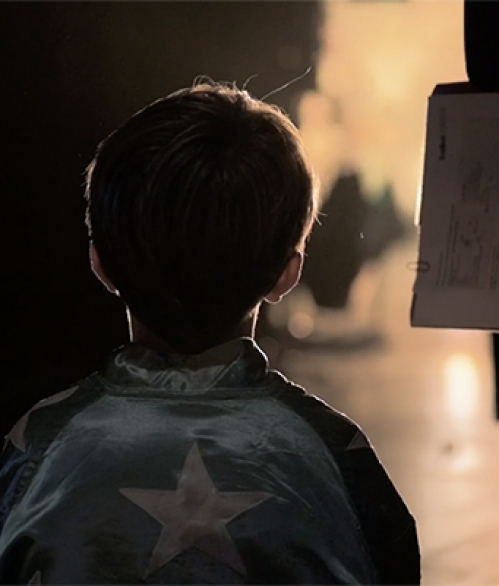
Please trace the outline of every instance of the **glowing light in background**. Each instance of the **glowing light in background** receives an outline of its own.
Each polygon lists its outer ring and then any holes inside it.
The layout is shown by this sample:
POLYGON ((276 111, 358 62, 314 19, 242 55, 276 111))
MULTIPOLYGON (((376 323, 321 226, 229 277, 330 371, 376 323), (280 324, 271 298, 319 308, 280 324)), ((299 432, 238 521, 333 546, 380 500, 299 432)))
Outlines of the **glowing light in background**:
POLYGON ((290 314, 288 325, 288 330, 292 336, 298 339, 302 339, 306 338, 311 335, 314 329, 314 321, 313 317, 309 313, 302 311, 296 311, 290 314))
POLYGON ((449 416, 455 419, 469 419, 476 415, 479 405, 480 379, 478 367, 473 357, 467 354, 454 354, 447 359, 444 365, 444 388, 445 404, 446 410, 449 416))
POLYGON ((311 158, 322 181, 324 193, 328 192, 340 169, 359 171, 367 194, 376 194, 387 183, 392 183, 397 206, 411 221, 414 217, 418 185, 421 175, 427 99, 436 83, 466 80, 463 44, 463 2, 448 0, 408 0, 397 2, 338 0, 325 0, 320 52, 316 72, 316 92, 307 92, 300 105, 300 127, 311 158))
POLYGON ((464 422, 470 424, 472 430, 477 422, 482 427, 484 423, 479 416, 479 410, 483 400, 483 388, 480 377, 480 369, 475 357, 467 353, 450 354, 444 364, 443 370, 444 380, 444 408, 446 417, 458 424, 457 430, 456 443, 449 444, 444 464, 452 473, 460 475, 469 473, 479 467, 482 462, 483 456, 482 452, 477 446, 475 441, 464 432, 470 429, 469 425, 463 426, 464 422))

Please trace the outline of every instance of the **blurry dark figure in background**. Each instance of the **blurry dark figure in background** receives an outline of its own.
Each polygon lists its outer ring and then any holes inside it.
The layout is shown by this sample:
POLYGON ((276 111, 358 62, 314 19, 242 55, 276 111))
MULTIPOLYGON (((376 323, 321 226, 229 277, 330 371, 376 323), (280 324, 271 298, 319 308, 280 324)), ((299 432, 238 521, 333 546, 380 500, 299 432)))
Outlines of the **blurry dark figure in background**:
POLYGON ((364 229, 367 204, 362 196, 358 176, 353 174, 340 176, 320 210, 319 221, 310 238, 307 248, 307 267, 303 267, 302 282, 308 286, 315 302, 319 306, 333 308, 343 308, 347 305, 350 288, 362 265, 365 254, 363 250, 364 241, 362 235, 364 229))
POLYGON ((387 186, 381 196, 373 203, 367 199, 361 188, 360 177, 356 174, 347 174, 339 176, 321 210, 320 223, 313 231, 307 247, 307 262, 304 266, 302 282, 309 287, 317 305, 321 307, 339 309, 346 307, 352 284, 365 263, 378 260, 391 244, 406 236, 408 229, 395 209, 391 187, 387 186))
MULTIPOLYGON (((373 200, 368 198, 363 191, 359 173, 344 173, 339 176, 322 206, 318 223, 312 232, 307 247, 307 261, 303 266, 302 283, 307 286, 318 308, 341 310, 349 305, 353 284, 365 266, 381 261, 384 254, 391 246, 411 234, 411 227, 405 222, 395 206, 392 189, 388 184, 381 195, 373 200)), ((382 338, 379 332, 367 328, 356 331, 353 336, 338 332, 328 340, 318 343, 333 349, 347 350, 364 348, 380 342, 382 338)), ((275 330, 265 313, 260 319, 258 334, 263 338, 273 338, 285 347, 292 346, 305 347, 313 343, 310 339, 294 340, 289 332, 275 330)))

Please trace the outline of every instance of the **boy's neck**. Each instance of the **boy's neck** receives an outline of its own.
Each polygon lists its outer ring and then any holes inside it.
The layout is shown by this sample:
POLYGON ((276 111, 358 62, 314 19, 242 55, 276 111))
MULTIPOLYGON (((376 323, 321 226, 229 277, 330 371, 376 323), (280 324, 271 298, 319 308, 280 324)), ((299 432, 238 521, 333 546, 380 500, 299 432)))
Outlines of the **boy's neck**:
MULTIPOLYGON (((138 320, 127 310, 129 329, 129 333, 131 342, 135 342, 153 350, 165 353, 175 353, 176 351, 168 342, 154 333, 138 320)), ((228 342, 232 339, 247 337, 253 338, 255 331, 257 315, 256 313, 242 323, 239 328, 235 329, 232 335, 226 339, 221 341, 220 343, 228 342)))

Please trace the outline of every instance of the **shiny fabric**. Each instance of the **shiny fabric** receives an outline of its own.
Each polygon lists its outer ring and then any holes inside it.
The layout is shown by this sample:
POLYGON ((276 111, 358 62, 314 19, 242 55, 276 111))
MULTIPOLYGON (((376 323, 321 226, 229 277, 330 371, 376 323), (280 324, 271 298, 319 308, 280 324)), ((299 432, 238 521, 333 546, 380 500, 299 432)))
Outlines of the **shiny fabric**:
POLYGON ((266 358, 251 339, 239 339, 196 356, 161 355, 134 343, 116 351, 102 371, 95 373, 74 387, 37 404, 17 423, 6 440, 0 467, 0 583, 62 584, 327 583, 373 583, 378 580, 385 550, 402 556, 408 576, 393 576, 419 581, 419 555, 413 521, 378 461, 364 435, 354 423, 268 369, 266 358), (355 454, 366 454, 370 479, 365 488, 356 492, 355 454), (381 554, 368 540, 379 534, 383 538, 381 554), (397 553, 407 536, 414 536, 408 547, 397 553))

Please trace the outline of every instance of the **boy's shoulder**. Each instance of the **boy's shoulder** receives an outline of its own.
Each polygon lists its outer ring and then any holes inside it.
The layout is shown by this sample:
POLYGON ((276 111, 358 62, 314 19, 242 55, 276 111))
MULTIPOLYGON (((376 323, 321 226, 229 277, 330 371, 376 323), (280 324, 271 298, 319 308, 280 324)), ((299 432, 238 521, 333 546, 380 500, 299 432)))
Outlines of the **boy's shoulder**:
POLYGON ((335 409, 322 399, 308 392, 302 387, 291 382, 278 371, 270 371, 270 376, 274 390, 274 394, 279 401, 293 411, 308 423, 334 453, 338 452, 364 448, 372 449, 370 442, 359 425, 343 413, 335 409))
POLYGON ((89 389, 86 382, 91 380, 93 375, 62 391, 57 392, 35 403, 13 426, 5 439, 6 444, 11 443, 18 451, 25 453, 30 447, 34 451, 42 450, 47 447, 70 419, 76 414, 98 398, 97 394, 89 389))
POLYGON ((6 441, 11 443, 16 448, 23 453, 26 452, 28 446, 27 435, 27 428, 32 426, 32 421, 37 418, 32 416, 35 412, 41 409, 47 408, 51 405, 62 403, 76 392, 78 388, 77 386, 72 386, 72 387, 56 393, 35 403, 14 425, 7 436, 6 441))
POLYGON ((96 399, 95 393, 84 392, 80 383, 55 393, 35 403, 13 426, 10 431, 4 439, 3 449, 0 454, 0 493, 2 497, 0 505, 0 533, 4 522, 12 507, 29 487, 45 454, 50 446, 74 415, 84 409, 88 404, 96 399))

